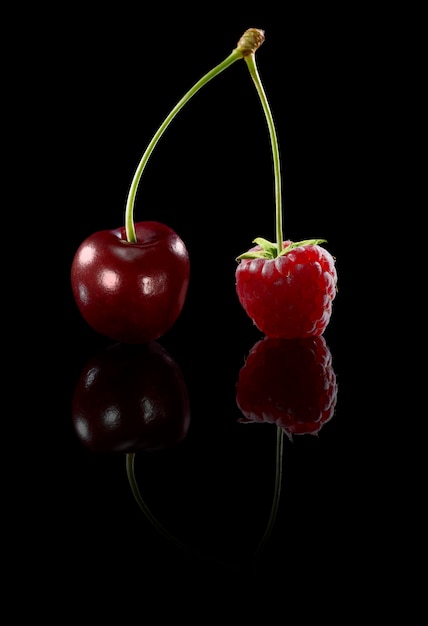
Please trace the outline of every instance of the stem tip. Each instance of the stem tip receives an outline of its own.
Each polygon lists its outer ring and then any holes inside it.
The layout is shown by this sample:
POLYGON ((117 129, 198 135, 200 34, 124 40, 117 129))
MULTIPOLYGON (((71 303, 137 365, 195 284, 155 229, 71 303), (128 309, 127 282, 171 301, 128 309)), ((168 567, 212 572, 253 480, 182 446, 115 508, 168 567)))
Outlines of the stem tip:
POLYGON ((237 47, 241 52, 244 57, 254 53, 261 46, 265 39, 265 30, 255 28, 251 28, 246 30, 238 42, 237 47))

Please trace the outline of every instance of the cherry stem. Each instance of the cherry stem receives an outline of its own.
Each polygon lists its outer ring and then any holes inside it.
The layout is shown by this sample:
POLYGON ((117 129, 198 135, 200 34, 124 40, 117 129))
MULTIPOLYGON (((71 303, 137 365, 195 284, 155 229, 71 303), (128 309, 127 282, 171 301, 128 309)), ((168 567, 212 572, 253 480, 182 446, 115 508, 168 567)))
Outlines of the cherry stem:
POLYGON ((125 213, 125 228, 127 240, 134 243, 137 241, 133 214, 138 186, 142 176, 145 167, 157 143, 171 122, 188 101, 205 85, 214 78, 239 59, 253 55, 264 41, 264 31, 260 29, 252 28, 246 30, 231 53, 220 63, 203 76, 181 99, 174 107, 159 127, 146 149, 141 159, 133 177, 127 199, 125 213))
POLYGON ((272 153, 274 172, 275 200, 276 206, 276 230, 277 252, 279 256, 283 248, 282 211, 281 167, 280 164, 279 145, 273 117, 271 109, 260 77, 255 58, 255 51, 244 57, 261 101, 268 127, 270 138, 272 153))
POLYGON ((136 195, 139 183, 145 167, 157 143, 171 122, 188 101, 206 84, 237 60, 243 57, 242 50, 238 47, 232 51, 232 53, 199 80, 179 101, 164 120, 148 145, 135 172, 130 188, 125 211, 125 221, 126 235, 129 242, 137 242, 133 215, 136 195))

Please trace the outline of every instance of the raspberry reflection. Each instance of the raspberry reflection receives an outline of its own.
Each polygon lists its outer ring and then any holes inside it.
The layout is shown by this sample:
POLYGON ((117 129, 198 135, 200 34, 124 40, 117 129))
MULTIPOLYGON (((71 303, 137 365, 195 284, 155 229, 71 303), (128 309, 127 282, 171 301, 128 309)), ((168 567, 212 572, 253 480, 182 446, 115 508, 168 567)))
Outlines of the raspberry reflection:
POLYGON ((245 423, 273 423, 285 431, 290 439, 295 435, 309 434, 316 435, 327 422, 333 417, 337 401, 338 386, 332 363, 332 356, 323 336, 294 339, 274 339, 266 337, 256 342, 249 352, 244 364, 239 373, 236 389, 236 402, 243 415, 238 421, 245 423))

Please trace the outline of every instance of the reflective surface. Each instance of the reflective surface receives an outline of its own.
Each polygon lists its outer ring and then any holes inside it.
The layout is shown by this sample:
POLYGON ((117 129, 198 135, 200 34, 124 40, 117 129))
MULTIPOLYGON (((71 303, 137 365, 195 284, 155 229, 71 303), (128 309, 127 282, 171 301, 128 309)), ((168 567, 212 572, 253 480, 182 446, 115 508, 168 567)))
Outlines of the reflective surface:
POLYGON ((49 518, 53 529, 65 523, 69 530, 58 554, 47 551, 44 556, 83 570, 83 579, 91 573, 106 579, 142 560, 142 578, 174 580, 184 572, 193 580, 216 574, 225 584, 243 576, 261 582, 280 566, 291 573, 308 568, 319 576, 327 563, 336 568, 348 568, 350 560, 359 559, 370 529, 361 523, 370 505, 372 473, 364 417, 356 405, 357 394, 342 344, 340 310, 323 338, 293 342, 265 340, 249 322, 233 297, 228 302, 230 328, 218 326, 208 313, 211 333, 198 333, 192 320, 204 309, 204 300, 191 296, 176 327, 162 339, 144 348, 122 346, 91 333, 70 301, 69 317, 76 330, 67 348, 58 346, 58 362, 47 374, 62 390, 37 432, 37 440, 42 447, 42 490, 53 516, 49 518))

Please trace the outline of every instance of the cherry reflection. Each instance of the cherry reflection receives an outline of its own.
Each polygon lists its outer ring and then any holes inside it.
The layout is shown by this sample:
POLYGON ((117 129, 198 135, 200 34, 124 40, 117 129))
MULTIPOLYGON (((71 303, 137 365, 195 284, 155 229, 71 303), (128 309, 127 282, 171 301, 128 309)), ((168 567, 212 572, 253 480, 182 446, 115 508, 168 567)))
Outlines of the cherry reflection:
POLYGON ((137 453, 151 453, 174 447, 185 439, 190 425, 190 403, 187 387, 180 368, 170 354, 156 341, 144 345, 114 344, 90 359, 83 368, 76 385, 72 400, 72 422, 78 438, 84 446, 94 453, 124 454, 128 482, 136 502, 148 520, 160 534, 180 548, 188 552, 193 551, 169 532, 154 515, 142 496, 136 477, 135 462, 137 453))
POLYGON ((325 424, 333 417, 336 408, 338 388, 331 353, 323 336, 295 339, 274 339, 265 337, 254 344, 248 354, 244 364, 239 373, 236 389, 236 402, 243 415, 238 421, 245 423, 272 423, 281 428, 290 439, 297 435, 309 434, 317 435, 325 424))
POLYGON ((82 370, 74 391, 72 402, 72 418, 74 429, 82 444, 93 452, 132 453, 143 450, 150 451, 165 449, 176 445, 185 438, 190 424, 190 404, 185 380, 178 365, 167 351, 157 341, 142 345, 130 345, 119 343, 112 345, 89 360, 82 370))

